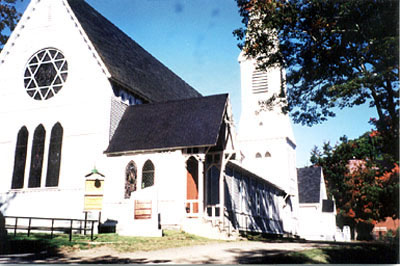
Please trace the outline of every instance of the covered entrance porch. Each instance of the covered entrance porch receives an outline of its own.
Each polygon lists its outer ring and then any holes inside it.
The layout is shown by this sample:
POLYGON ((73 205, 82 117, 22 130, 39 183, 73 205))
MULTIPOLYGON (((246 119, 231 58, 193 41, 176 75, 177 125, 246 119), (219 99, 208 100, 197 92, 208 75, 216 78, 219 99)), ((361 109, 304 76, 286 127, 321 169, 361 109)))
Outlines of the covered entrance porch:
POLYGON ((213 152, 206 155, 202 154, 194 155, 190 155, 186 162, 186 188, 185 211, 186 218, 203 218, 211 221, 222 220, 224 216, 224 208, 221 206, 225 206, 225 188, 224 190, 225 177, 224 173, 225 166, 231 157, 231 154, 220 152, 213 152))
POLYGON ((186 165, 186 185, 185 212, 185 220, 182 227, 184 231, 194 234, 210 238, 219 239, 231 239, 232 235, 232 229, 225 206, 226 196, 224 184, 225 180, 224 170, 226 164, 231 157, 222 152, 210 152, 206 154, 192 154, 187 156, 186 165))

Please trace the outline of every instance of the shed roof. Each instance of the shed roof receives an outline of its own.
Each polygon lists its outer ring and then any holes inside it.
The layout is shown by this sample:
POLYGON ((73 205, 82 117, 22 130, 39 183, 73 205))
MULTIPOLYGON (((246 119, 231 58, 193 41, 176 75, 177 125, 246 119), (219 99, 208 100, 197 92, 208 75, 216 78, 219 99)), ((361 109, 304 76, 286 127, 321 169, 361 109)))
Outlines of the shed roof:
POLYGON ((242 166, 240 162, 233 160, 229 160, 227 163, 227 167, 230 167, 243 174, 261 181, 266 184, 270 187, 274 188, 283 195, 284 195, 288 194, 280 187, 276 185, 261 177, 242 166))
POLYGON ((299 203, 320 203, 320 195, 322 172, 322 167, 306 167, 304 168, 298 168, 297 171, 298 183, 299 203))
POLYGON ((68 0, 69 5, 107 68, 111 75, 111 79, 150 102, 157 102, 197 97, 202 95, 175 74, 114 25, 83 0, 68 0))
POLYGON ((228 94, 210 96, 158 103, 128 106, 110 142, 109 146, 105 152, 107 154, 117 154, 129 152, 137 152, 153 150, 164 150, 189 147, 213 146, 217 144, 218 137, 228 99, 228 94))

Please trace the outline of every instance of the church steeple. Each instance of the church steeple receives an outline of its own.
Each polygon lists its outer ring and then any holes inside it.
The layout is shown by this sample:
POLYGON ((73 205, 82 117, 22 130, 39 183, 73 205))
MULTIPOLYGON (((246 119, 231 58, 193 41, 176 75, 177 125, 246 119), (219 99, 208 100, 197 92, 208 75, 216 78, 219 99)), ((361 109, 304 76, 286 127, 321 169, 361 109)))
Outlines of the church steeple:
POLYGON ((240 139, 244 140, 277 138, 286 137, 295 143, 291 125, 288 115, 282 113, 280 104, 271 104, 269 100, 273 97, 282 98, 276 102, 283 101, 286 93, 284 81, 285 72, 283 68, 277 67, 272 67, 266 71, 257 69, 257 63, 255 59, 247 58, 242 51, 239 57, 239 61, 241 69, 241 83, 242 111, 240 119, 239 130, 240 139))
POLYGON ((295 159, 295 141, 289 116, 283 113, 280 105, 271 105, 268 101, 272 96, 279 97, 285 97, 284 69, 277 67, 272 67, 266 71, 259 70, 255 59, 246 57, 242 51, 239 60, 241 71, 241 83, 242 111, 239 123, 239 129, 238 138, 242 153, 244 157, 243 163, 265 178, 280 186, 287 191, 291 190, 295 190, 296 185, 291 181, 295 179, 296 172, 295 159))
POLYGON ((280 105, 271 105, 269 100, 272 96, 277 97, 282 97, 276 102, 284 101, 286 92, 285 83, 285 70, 280 67, 272 67, 266 71, 262 71, 258 69, 256 60, 245 56, 243 52, 239 55, 239 60, 241 71, 241 92, 242 104, 241 108, 242 112, 240 117, 238 139, 241 151, 244 156, 243 165, 268 181, 280 187, 287 193, 284 204, 289 207, 283 209, 282 217, 285 217, 283 225, 286 231, 297 235, 297 221, 298 199, 296 162, 296 145, 290 119, 288 115, 283 113, 280 105))

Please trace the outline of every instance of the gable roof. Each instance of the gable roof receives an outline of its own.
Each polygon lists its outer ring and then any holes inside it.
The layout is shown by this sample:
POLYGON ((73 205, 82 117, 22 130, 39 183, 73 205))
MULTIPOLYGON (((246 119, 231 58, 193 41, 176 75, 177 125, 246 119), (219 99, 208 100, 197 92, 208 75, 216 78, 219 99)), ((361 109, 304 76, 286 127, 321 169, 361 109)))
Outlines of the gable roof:
POLYGON ((68 0, 69 5, 111 75, 111 80, 142 97, 149 102, 157 102, 189 98, 198 97, 202 95, 189 85, 170 70, 114 25, 83 0, 68 0))
POLYGON ((298 187, 299 199, 299 203, 320 203, 320 195, 322 172, 322 167, 306 167, 304 168, 297 168, 298 187))
POLYGON ((108 154, 119 154, 129 152, 135 152, 155 150, 164 150, 191 147, 213 146, 217 144, 218 137, 228 100, 228 94, 210 96, 159 103, 137 105, 129 106, 125 112, 115 132, 105 153, 108 154))

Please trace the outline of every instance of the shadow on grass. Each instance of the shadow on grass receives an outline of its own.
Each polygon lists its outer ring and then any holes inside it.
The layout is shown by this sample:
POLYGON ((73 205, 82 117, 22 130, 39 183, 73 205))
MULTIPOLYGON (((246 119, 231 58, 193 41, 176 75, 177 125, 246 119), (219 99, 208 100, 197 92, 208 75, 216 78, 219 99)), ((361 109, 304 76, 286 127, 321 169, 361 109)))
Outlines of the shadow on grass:
MULTIPOLYGON (((13 263, 18 263, 22 262, 24 263, 39 260, 56 259, 60 259, 64 257, 59 251, 57 246, 53 245, 46 239, 33 239, 29 240, 25 239, 12 239, 7 241, 0 252, 0 258, 7 258, 13 263)), ((0 260, 0 263, 8 261, 0 260)))
POLYGON ((318 248, 317 244, 311 249, 296 252, 292 251, 272 250, 266 250, 262 249, 243 252, 242 250, 229 250, 233 253, 238 264, 319 264, 323 263, 336 264, 396 264, 400 263, 399 258, 399 245, 391 245, 354 243, 337 245, 331 242, 331 246, 318 248))
POLYGON ((357 263, 358 264, 396 264, 400 263, 399 256, 399 245, 381 244, 362 244, 355 246, 335 246, 328 248, 322 248, 322 251, 327 255, 327 259, 329 263, 342 264, 342 263, 351 264, 357 263))
MULTIPOLYGON (((164 263, 171 262, 168 260, 152 260, 149 258, 141 258, 137 259, 123 258, 109 255, 92 258, 72 257, 66 257, 60 252, 59 247, 60 245, 65 246, 65 239, 57 240, 57 238, 50 239, 50 236, 41 235, 39 239, 35 237, 28 239, 26 237, 22 237, 14 239, 9 239, 6 243, 5 247, 0 252, 0 264, 5 263, 19 264, 20 263, 62 263, 60 264, 69 263, 92 264, 147 264, 164 263)), ((74 245, 73 241, 70 245, 74 245)))
MULTIPOLYGON (((313 241, 310 241, 298 238, 287 238, 276 236, 256 233, 254 234, 248 234, 244 237, 251 241, 258 241, 266 243, 306 243, 311 245, 315 248, 321 250, 327 263, 338 264, 344 263, 349 264, 355 263, 362 264, 400 264, 399 251, 399 242, 390 243, 369 241, 362 242, 358 241, 352 242, 313 241), (325 246, 329 244, 329 248, 325 246)), ((270 263, 322 263, 318 260, 310 259, 310 255, 305 252, 293 252, 288 254, 286 253, 279 256, 273 256, 273 257, 270 263)), ((269 263, 270 259, 269 258, 259 262, 269 263)), ((242 259, 247 260, 247 258, 243 258, 242 259)))
POLYGON ((267 250, 262 249, 258 250, 248 251, 243 252, 243 250, 230 250, 230 252, 235 254, 235 259, 237 264, 310 264, 321 263, 318 261, 316 261, 300 253, 293 253, 285 251, 279 250, 267 250))

